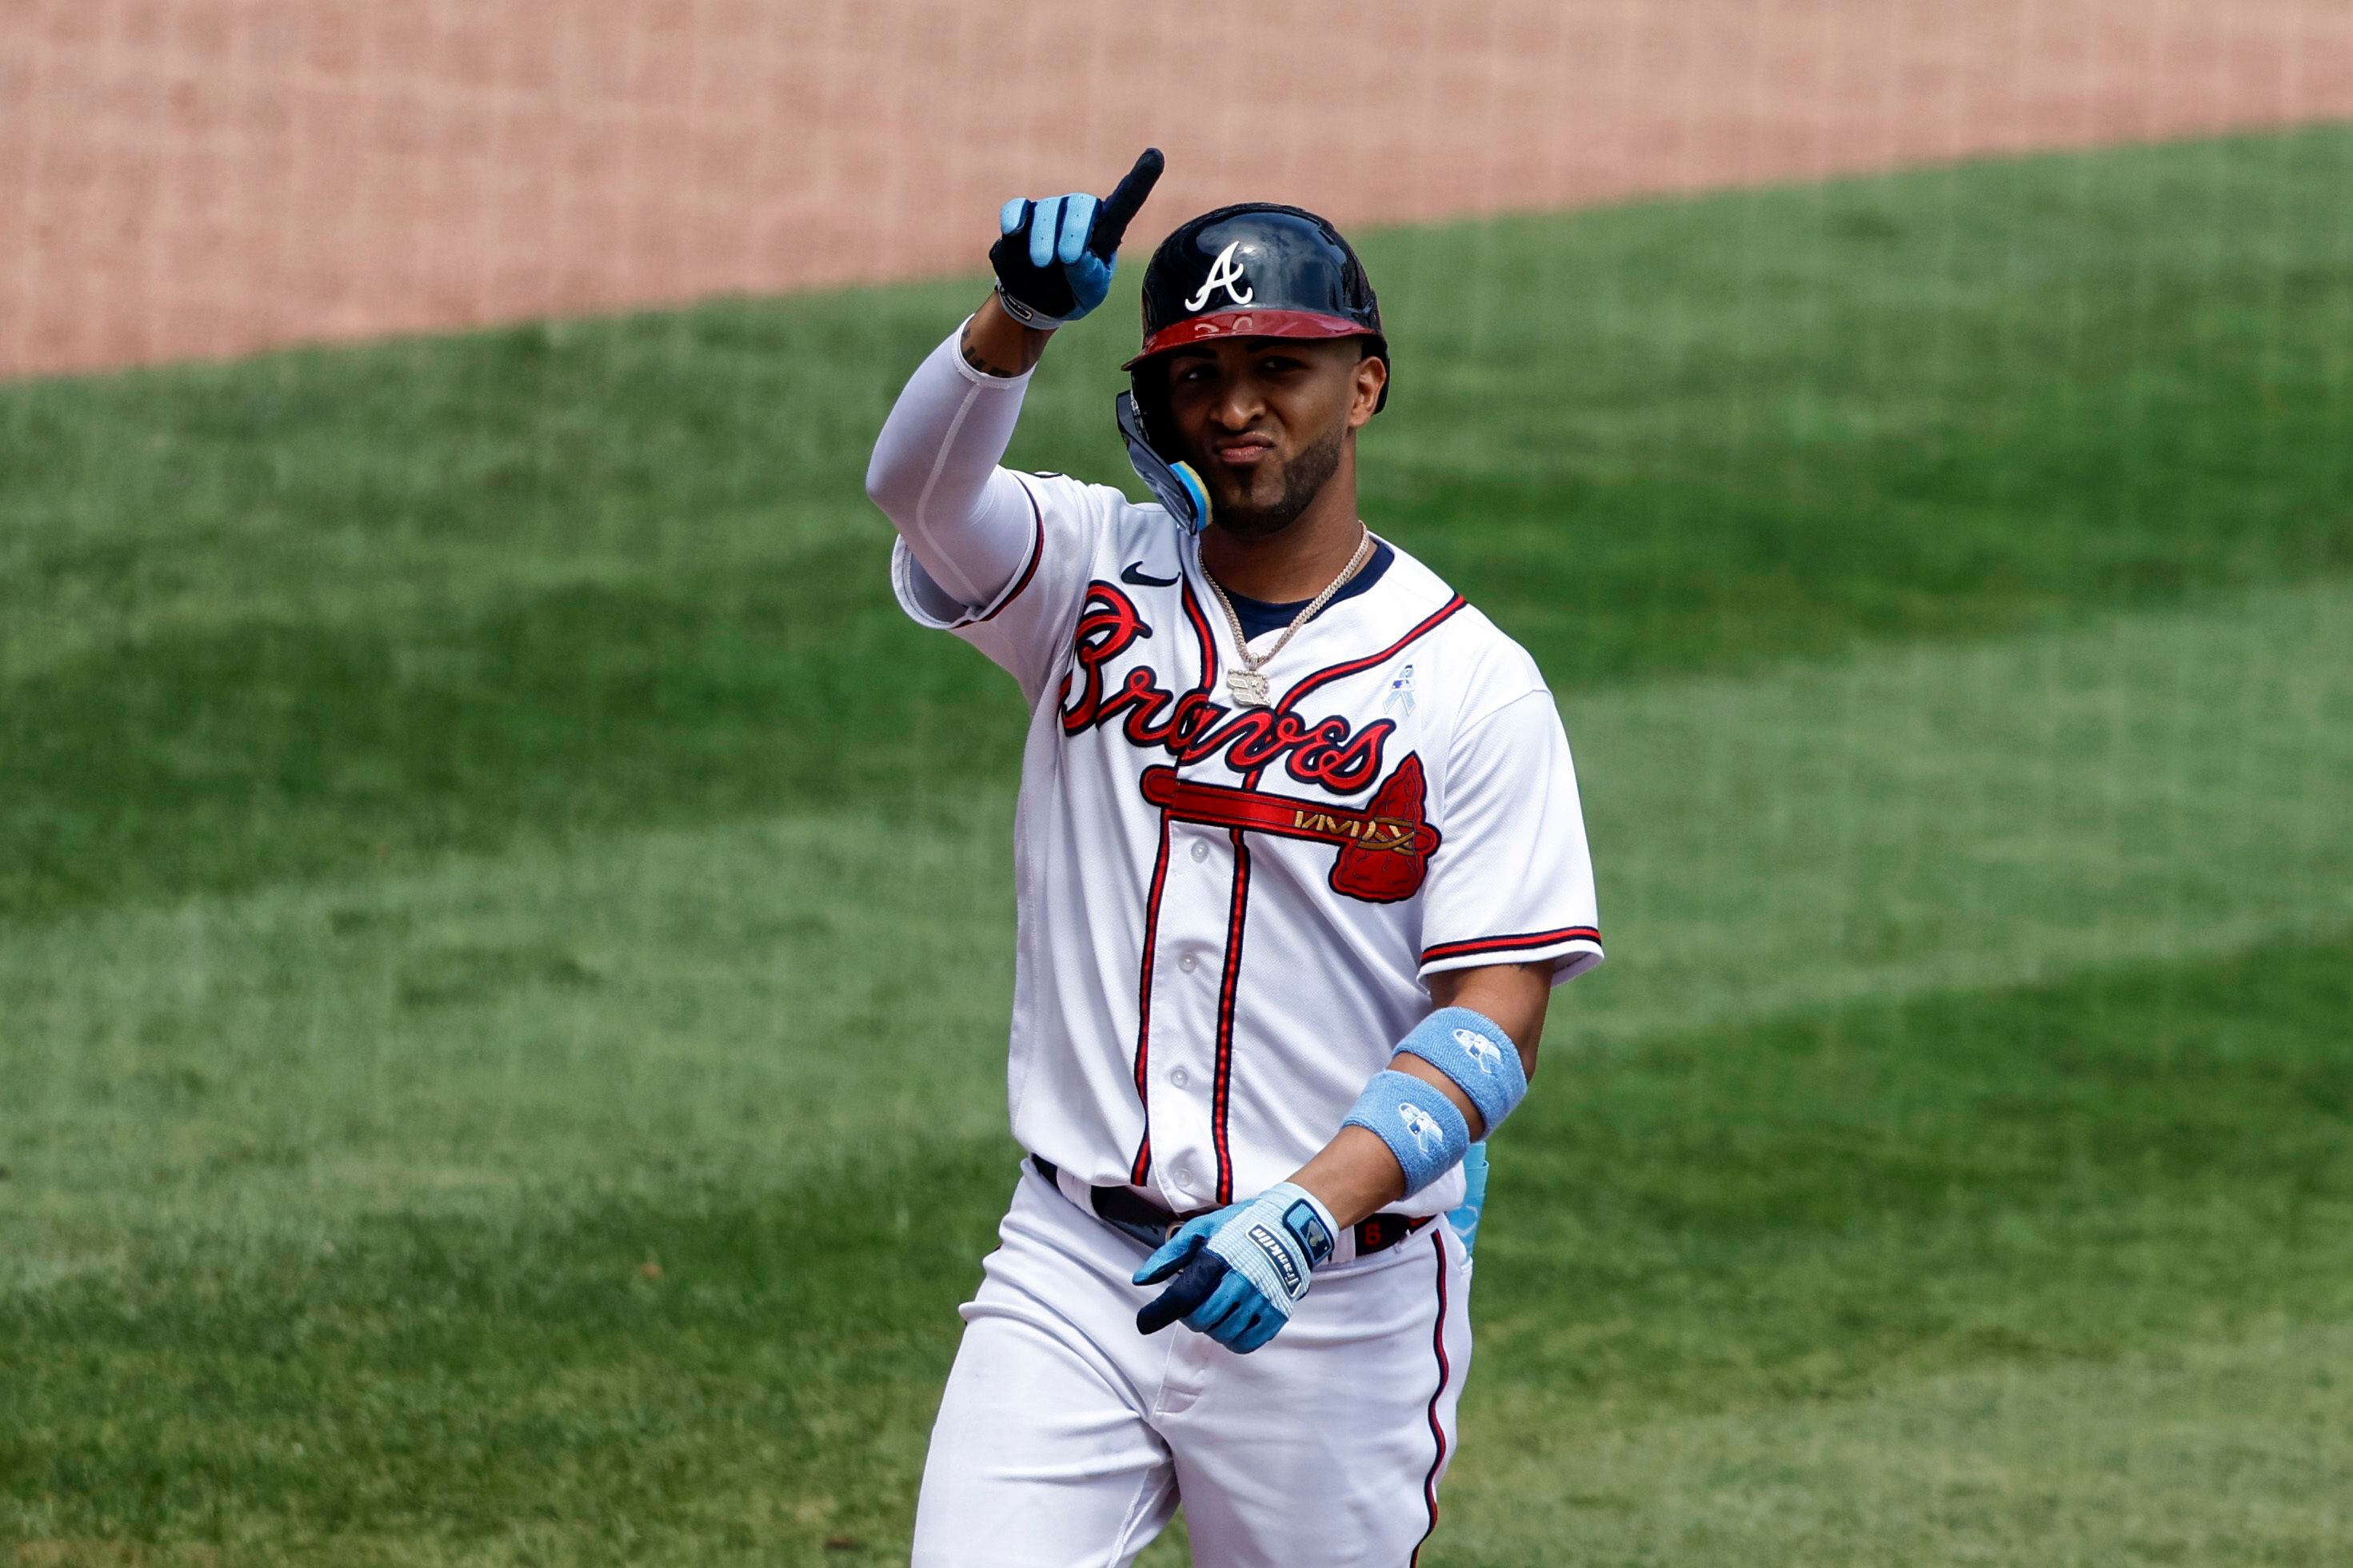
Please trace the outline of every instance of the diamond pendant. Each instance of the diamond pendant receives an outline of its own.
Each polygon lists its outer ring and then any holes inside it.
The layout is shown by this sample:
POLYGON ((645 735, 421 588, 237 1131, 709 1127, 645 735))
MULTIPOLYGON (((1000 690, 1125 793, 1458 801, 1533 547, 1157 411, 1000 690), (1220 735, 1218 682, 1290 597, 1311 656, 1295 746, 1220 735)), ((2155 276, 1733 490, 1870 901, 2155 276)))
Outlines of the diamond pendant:
POLYGON ((1236 704, 1245 708, 1270 706, 1270 688, 1268 679, 1260 672, 1239 668, 1229 670, 1226 687, 1236 704))

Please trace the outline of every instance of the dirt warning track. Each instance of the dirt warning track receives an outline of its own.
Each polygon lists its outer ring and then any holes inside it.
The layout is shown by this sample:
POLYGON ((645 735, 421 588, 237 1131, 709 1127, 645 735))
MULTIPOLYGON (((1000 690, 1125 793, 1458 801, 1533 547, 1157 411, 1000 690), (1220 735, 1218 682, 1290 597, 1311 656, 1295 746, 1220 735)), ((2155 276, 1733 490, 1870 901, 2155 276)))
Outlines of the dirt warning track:
POLYGON ((352 338, 978 268, 1002 198, 1109 183, 1147 142, 1168 150, 1170 172, 1130 241, 1147 245, 1178 217, 1229 199, 1285 198, 1354 225, 1589 203, 1646 193, 1788 180, 1967 157, 2353 116, 2353 5, 2343 0, 1488 0, 1472 3, 1196 0, 1181 6, 1107 6, 1073 1, 556 0, 526 8, 438 0, 0 0, 0 377, 239 353, 298 340, 352 338))

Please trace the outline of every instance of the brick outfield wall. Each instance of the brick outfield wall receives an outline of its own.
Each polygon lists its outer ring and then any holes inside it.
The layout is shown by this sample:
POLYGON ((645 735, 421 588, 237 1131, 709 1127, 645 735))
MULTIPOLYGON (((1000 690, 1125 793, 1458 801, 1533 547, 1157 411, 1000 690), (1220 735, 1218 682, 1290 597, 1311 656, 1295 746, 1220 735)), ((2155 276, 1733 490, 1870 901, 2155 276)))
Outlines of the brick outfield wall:
POLYGON ((0 376, 23 376, 572 312, 976 268, 1004 196, 1106 186, 1148 141, 1169 152, 1170 172, 1134 237, 1147 244, 1181 216, 1227 200, 1274 195, 1357 223, 1565 205, 1632 195, 2353 115, 2353 0, 1219 0, 1113 9, 1075 0, 0 0, 0 376))

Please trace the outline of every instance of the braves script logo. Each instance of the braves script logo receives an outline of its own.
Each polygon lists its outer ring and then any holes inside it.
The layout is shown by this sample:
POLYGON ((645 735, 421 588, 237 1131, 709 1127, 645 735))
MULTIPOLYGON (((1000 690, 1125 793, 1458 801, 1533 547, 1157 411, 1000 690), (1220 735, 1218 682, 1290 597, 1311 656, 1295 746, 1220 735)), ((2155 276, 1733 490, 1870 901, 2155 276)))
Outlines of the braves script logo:
POLYGON ((1311 723, 1285 709, 1250 708, 1237 713, 1198 689, 1172 695, 1152 665, 1137 663, 1112 686, 1105 667, 1154 633, 1127 595, 1110 583, 1091 583, 1074 636, 1074 670, 1060 685, 1060 717, 1070 736, 1116 722, 1130 745, 1164 751, 1181 766, 1219 754, 1235 773, 1252 776, 1280 761, 1290 778, 1346 796, 1381 781, 1364 806, 1180 778, 1176 766, 1147 766, 1138 783, 1146 800, 1176 819, 1331 845, 1339 849, 1329 879, 1335 891, 1370 902, 1398 902, 1417 893, 1442 835, 1426 820, 1426 782, 1419 758, 1409 752, 1382 779, 1385 745, 1398 726, 1384 718, 1357 730, 1338 714, 1311 723))
POLYGON ((1396 726, 1387 719, 1357 731, 1336 714, 1310 724, 1294 713, 1253 707, 1237 715, 1199 689, 1172 694, 1150 664, 1137 664, 1116 687, 1106 690, 1105 668, 1139 641, 1155 635, 1127 595, 1108 583, 1092 583, 1077 625, 1073 648, 1076 669, 1060 686, 1062 728, 1071 736, 1118 720, 1128 742, 1140 748, 1159 747, 1183 763, 1197 763, 1224 751, 1229 766, 1244 774, 1281 760, 1291 777, 1345 795, 1368 787, 1379 774, 1384 743, 1396 726))
POLYGON ((1254 289, 1244 286, 1243 273, 1235 254, 1240 241, 1235 240, 1225 247, 1215 259, 1208 275, 1198 291, 1184 302, 1186 310, 1198 310, 1205 307, 1213 289, 1223 288, 1235 306, 1248 306, 1254 299, 1254 289))

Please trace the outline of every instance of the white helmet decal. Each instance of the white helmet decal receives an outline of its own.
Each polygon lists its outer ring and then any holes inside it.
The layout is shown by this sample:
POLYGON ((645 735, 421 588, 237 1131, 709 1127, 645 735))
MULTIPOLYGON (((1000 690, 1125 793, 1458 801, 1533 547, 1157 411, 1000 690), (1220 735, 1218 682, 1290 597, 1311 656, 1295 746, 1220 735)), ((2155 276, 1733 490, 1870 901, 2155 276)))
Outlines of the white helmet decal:
POLYGON ((1184 309, 1198 311, 1205 307, 1213 289, 1222 287, 1234 306, 1248 306, 1255 297, 1254 288, 1244 286, 1245 281, 1240 263, 1235 258, 1235 253, 1241 241, 1238 239, 1228 244, 1214 260, 1208 275, 1198 291, 1185 301, 1184 309))

